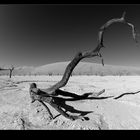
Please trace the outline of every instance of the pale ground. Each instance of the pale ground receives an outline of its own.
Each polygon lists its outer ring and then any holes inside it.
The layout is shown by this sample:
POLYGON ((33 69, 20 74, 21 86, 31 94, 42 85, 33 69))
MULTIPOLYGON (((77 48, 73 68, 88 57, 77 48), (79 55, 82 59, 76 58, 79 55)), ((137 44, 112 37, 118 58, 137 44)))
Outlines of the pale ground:
MULTIPOLYGON (((1 76, 0 79, 0 129, 61 129, 90 129, 94 130, 105 129, 140 129, 140 93, 134 94, 125 95, 121 97, 116 100, 114 98, 124 93, 131 92, 135 92, 140 91, 140 76, 74 76, 70 77, 68 84, 61 89, 68 91, 73 92, 80 95, 87 92, 97 92, 105 88, 105 93, 104 93, 98 97, 107 97, 112 96, 109 98, 104 98, 88 100, 76 101, 67 101, 67 104, 72 106, 76 109, 84 111, 94 111, 86 115, 90 119, 84 121, 80 120, 72 121, 65 118, 61 115, 53 120, 49 120, 48 115, 44 107, 36 102, 32 104, 30 102, 29 91, 28 93, 29 88, 29 84, 33 82, 37 83, 39 88, 46 88, 60 80, 62 76, 16 76, 11 78, 11 80, 6 76, 1 76)), ((48 105, 54 115, 60 114, 52 108, 48 105)))

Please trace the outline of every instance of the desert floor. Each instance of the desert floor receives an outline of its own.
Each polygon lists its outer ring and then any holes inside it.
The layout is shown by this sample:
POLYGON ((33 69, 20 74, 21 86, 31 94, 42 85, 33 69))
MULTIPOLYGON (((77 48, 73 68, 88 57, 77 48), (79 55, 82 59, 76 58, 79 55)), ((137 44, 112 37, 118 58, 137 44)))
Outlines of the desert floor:
MULTIPOLYGON (((72 76, 66 86, 62 88, 63 90, 75 93, 79 95, 89 92, 98 92, 105 88, 105 92, 97 98, 91 99, 82 100, 74 101, 68 101, 65 103, 77 110, 85 112, 85 117, 89 118, 85 120, 78 120, 72 121, 66 118, 61 115, 53 108, 49 105, 45 104, 51 109, 53 115, 57 116, 54 120, 50 120, 47 113, 46 109, 37 101, 32 104, 30 99, 29 92, 29 85, 33 82, 37 83, 38 88, 46 88, 54 84, 58 81, 61 80, 62 76, 14 76, 10 79, 6 76, 1 76, 0 79, 0 129, 8 130, 9 129, 29 130, 40 129, 54 130, 59 129, 70 129, 75 130, 80 129, 84 130, 86 129, 91 130, 95 130, 106 129, 104 130, 113 129, 140 129, 140 76, 72 76)), ((78 115, 78 113, 73 113, 74 115, 78 115)), ((71 112, 67 112, 71 114, 71 112)))

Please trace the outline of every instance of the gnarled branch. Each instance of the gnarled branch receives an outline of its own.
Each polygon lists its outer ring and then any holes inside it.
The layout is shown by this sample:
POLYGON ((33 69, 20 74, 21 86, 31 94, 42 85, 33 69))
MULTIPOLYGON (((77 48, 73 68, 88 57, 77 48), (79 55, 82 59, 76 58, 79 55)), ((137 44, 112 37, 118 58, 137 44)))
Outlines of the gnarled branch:
POLYGON ((101 48, 105 47, 104 46, 104 35, 105 31, 108 27, 114 23, 122 23, 127 25, 131 27, 132 29, 132 34, 133 38, 137 44, 137 42, 138 42, 136 38, 136 31, 134 25, 130 23, 125 20, 125 12, 124 12, 121 18, 115 18, 108 21, 102 26, 101 26, 100 30, 98 34, 98 43, 96 48, 91 51, 85 52, 82 53, 82 52, 77 53, 77 54, 74 58, 68 65, 65 70, 64 74, 61 80, 57 83, 48 89, 45 90, 50 92, 48 93, 52 93, 54 92, 58 89, 66 85, 69 79, 72 72, 77 64, 84 58, 89 58, 97 56, 102 58, 102 63, 104 66, 104 61, 100 52, 101 48))

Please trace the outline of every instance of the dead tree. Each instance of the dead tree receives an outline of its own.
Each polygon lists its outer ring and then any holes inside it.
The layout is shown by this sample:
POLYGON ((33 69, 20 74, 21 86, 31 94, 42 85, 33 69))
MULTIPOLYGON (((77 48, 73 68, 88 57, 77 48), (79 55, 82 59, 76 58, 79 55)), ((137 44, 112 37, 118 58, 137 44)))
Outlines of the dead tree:
POLYGON ((12 73, 14 69, 14 66, 12 64, 11 68, 0 68, 0 71, 4 71, 9 70, 9 78, 13 77, 12 76, 12 73))
POLYGON ((78 52, 73 59, 68 65, 65 70, 64 74, 62 78, 59 82, 47 89, 44 89, 51 94, 55 92, 58 89, 65 86, 67 83, 73 71, 76 66, 82 59, 87 58, 96 57, 96 56, 101 58, 102 64, 104 67, 104 61, 102 56, 100 50, 105 47, 103 43, 104 43, 104 35, 105 31, 108 27, 114 23, 122 23, 131 27, 132 29, 132 35, 135 42, 138 43, 137 39, 136 38, 137 35, 136 32, 134 25, 130 23, 125 20, 125 12, 124 12, 121 18, 115 18, 108 21, 102 26, 101 27, 98 34, 98 43, 96 48, 90 51, 86 52, 78 52))
POLYGON ((9 70, 9 78, 13 77, 12 76, 12 73, 14 69, 14 66, 12 64, 11 68, 0 68, 0 71, 5 71, 9 70))
MULTIPOLYGON (((69 79, 72 74, 73 71, 76 66, 82 59, 87 58, 96 57, 100 57, 102 62, 103 67, 104 65, 104 61, 100 51, 102 47, 103 49, 104 47, 104 34, 107 28, 114 23, 122 23, 131 27, 132 31, 132 35, 135 42, 138 43, 137 39, 136 38, 137 35, 136 32, 134 25, 130 23, 125 20, 125 12, 124 12, 121 18, 115 18, 108 21, 102 26, 101 27, 99 30, 98 37, 98 42, 97 47, 94 47, 96 48, 92 50, 87 52, 78 52, 72 60, 68 65, 65 70, 65 71, 61 80, 52 86, 46 89, 43 89, 43 92, 50 95, 50 96, 54 96, 58 93, 56 91, 65 86, 67 83, 69 79)), ((45 101, 45 97, 41 96, 43 97, 39 97, 39 98, 41 101, 45 101)), ((39 90, 35 91, 35 92, 37 96, 35 97, 33 97, 38 99, 38 95, 37 95, 38 91, 39 90)))
POLYGON ((13 64, 10 69, 9 67, 9 78, 11 78, 12 77, 12 73, 14 69, 14 68, 13 64))

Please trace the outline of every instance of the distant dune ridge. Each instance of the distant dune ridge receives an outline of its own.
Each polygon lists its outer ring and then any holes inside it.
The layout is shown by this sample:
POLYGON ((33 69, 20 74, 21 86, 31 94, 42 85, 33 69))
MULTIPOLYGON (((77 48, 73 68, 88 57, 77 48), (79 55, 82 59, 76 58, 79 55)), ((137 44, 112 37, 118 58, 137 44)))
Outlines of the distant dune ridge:
MULTIPOLYGON (((73 75, 97 75, 101 76, 110 75, 140 75, 140 68, 138 67, 134 67, 118 66, 108 65, 102 66, 102 64, 93 63, 87 62, 80 62, 75 68, 73 72, 73 75)), ((29 66, 19 67, 15 68, 13 75, 63 75, 64 72, 67 65, 68 65, 69 61, 65 62, 59 62, 45 65, 37 67, 27 67, 29 66)), ((0 75, 6 75, 10 72, 8 71, 0 71, 0 75)))

